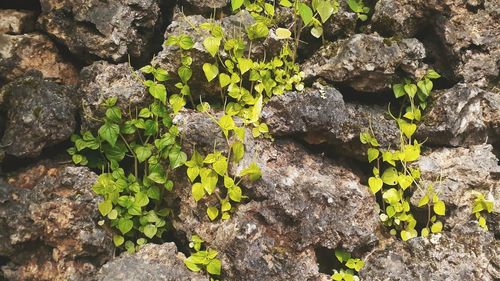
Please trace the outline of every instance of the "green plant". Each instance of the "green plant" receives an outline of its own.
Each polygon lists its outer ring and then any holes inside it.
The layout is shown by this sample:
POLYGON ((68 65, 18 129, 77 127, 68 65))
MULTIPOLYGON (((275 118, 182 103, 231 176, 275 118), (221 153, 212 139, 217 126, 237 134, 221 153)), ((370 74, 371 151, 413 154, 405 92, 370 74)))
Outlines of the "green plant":
POLYGON ((220 276, 221 272, 222 265, 221 261, 217 258, 218 252, 214 250, 209 248, 204 250, 202 248, 204 242, 198 235, 193 235, 191 238, 191 243, 188 245, 195 251, 189 257, 184 260, 184 264, 192 271, 197 272, 204 270, 213 276, 220 276))
POLYGON ((355 12, 360 20, 365 21, 368 19, 368 14, 370 10, 370 8, 364 5, 363 0, 347 0, 348 5, 353 12, 355 12))
POLYGON ((365 263, 361 259, 357 258, 352 258, 350 253, 340 249, 335 250, 335 255, 339 262, 347 268, 339 269, 335 269, 331 279, 337 281, 359 281, 360 279, 356 274, 364 267, 365 263))
POLYGON ((474 201, 473 209, 472 213, 475 215, 477 220, 480 227, 487 231, 488 230, 488 226, 486 224, 486 219, 482 213, 482 212, 487 211, 485 212, 489 213, 493 212, 494 202, 490 200, 486 200, 485 195, 480 193, 481 194, 477 194, 476 198, 474 201))
MULTIPOLYGON (((407 79, 403 84, 397 84, 392 87, 396 98, 404 98, 405 107, 400 117, 395 117, 389 112, 397 123, 400 131, 400 143, 398 149, 382 149, 371 129, 360 134, 360 141, 369 146, 367 153, 369 163, 375 163, 373 170, 373 176, 369 177, 368 184, 373 194, 381 193, 382 201, 380 218, 386 226, 391 228, 390 233, 395 235, 399 232, 402 239, 406 240, 418 236, 415 226, 417 222, 411 211, 410 196, 414 188, 422 189, 420 181, 420 169, 412 163, 420 158, 421 144, 413 136, 417 128, 416 123, 421 120, 422 112, 427 106, 427 99, 433 87, 432 79, 441 77, 433 70, 429 70, 422 80, 415 83, 407 79)), ((435 233, 442 231, 442 222, 438 220, 436 216, 444 216, 446 209, 445 205, 434 191, 433 186, 429 185, 419 203, 419 207, 427 206, 428 212, 428 219, 426 227, 422 229, 421 236, 427 236, 430 232, 435 233)))

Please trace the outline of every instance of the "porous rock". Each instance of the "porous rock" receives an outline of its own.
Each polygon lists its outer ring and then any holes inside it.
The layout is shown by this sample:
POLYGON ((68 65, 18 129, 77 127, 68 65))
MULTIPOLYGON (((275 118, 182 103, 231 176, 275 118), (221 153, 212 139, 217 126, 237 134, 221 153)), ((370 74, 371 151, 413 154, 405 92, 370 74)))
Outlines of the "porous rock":
POLYGON ((129 111, 135 114, 137 108, 137 112, 151 101, 151 97, 147 91, 146 87, 141 82, 142 77, 140 73, 134 71, 127 63, 117 64, 111 64, 105 61, 98 61, 89 66, 82 69, 80 76, 80 81, 78 91, 82 99, 82 131, 93 130, 99 127, 101 123, 95 120, 101 120, 105 115, 105 109, 102 104, 108 99, 113 97, 117 98, 117 106, 121 109, 122 114, 125 118, 130 117, 129 111))
POLYGON ((9 185, 2 183, 0 189, 0 256, 9 258, 10 262, 1 268, 3 273, 8 280, 95 280, 95 275, 99 266, 107 260, 111 258, 113 247, 111 240, 104 230, 96 226, 99 215, 97 208, 98 199, 92 191, 91 187, 97 178, 96 174, 84 167, 60 166, 51 163, 47 165, 37 165, 17 175, 9 180, 9 185))
POLYGON ((32 33, 19 35, 5 34, 0 34, 0 82, 10 82, 22 76, 29 70, 34 69, 41 71, 46 78, 50 78, 63 83, 72 84, 76 84, 78 74, 76 68, 62 57, 58 49, 48 36, 38 33, 32 33))
POLYGON ((3 87, 0 92, 0 97, 3 102, 2 106, 7 112, 7 119, 5 132, 1 140, 3 149, 7 155, 23 158, 26 157, 35 157, 41 154, 43 149, 60 143, 68 139, 75 130, 76 124, 76 110, 74 90, 73 87, 65 86, 43 79, 40 72, 33 72, 3 87))
POLYGON ((230 0, 182 0, 180 4, 181 5, 183 6, 185 12, 189 13, 198 14, 204 14, 214 12, 215 9, 220 9, 225 7, 229 4, 230 0))
POLYGON ((408 75, 414 77, 420 75, 421 70, 424 66, 422 62, 426 55, 424 46, 416 39, 409 39, 395 40, 385 39, 375 34, 356 34, 348 39, 340 40, 326 44, 319 49, 312 57, 303 63, 302 68, 308 80, 315 78, 322 78, 332 82, 342 83, 349 86, 358 91, 365 92, 378 92, 390 89, 390 85, 401 77, 396 72, 401 69, 408 75))
POLYGON ((100 269, 97 280, 102 281, 119 281, 123 280, 146 281, 209 281, 208 277, 202 275, 191 271, 184 265, 183 261, 185 257, 182 253, 178 253, 177 248, 174 243, 165 243, 161 245, 148 244, 143 247, 135 254, 131 255, 126 253, 115 259, 107 263, 100 269))
POLYGON ((126 60, 128 54, 133 58, 142 58, 151 52, 155 31, 160 27, 162 19, 158 0, 114 0, 108 1, 86 0, 82 1, 78 0, 41 0, 42 13, 38 20, 42 28, 66 46, 75 55, 86 61, 96 60, 100 58, 117 62, 126 60))
POLYGON ((415 238, 405 242, 397 241, 380 250, 371 253, 365 261, 366 265, 360 272, 360 279, 365 280, 372 280, 376 281, 389 280, 399 281, 408 280, 475 280, 494 281, 500 278, 499 266, 500 262, 500 242, 494 238, 492 233, 483 231, 474 225, 465 225, 451 232, 445 232, 426 238, 415 238))
POLYGON ((4 10, 0 10, 0 33, 17 34, 27 33, 34 30, 35 22, 35 13, 32 11, 5 10, 4 10))

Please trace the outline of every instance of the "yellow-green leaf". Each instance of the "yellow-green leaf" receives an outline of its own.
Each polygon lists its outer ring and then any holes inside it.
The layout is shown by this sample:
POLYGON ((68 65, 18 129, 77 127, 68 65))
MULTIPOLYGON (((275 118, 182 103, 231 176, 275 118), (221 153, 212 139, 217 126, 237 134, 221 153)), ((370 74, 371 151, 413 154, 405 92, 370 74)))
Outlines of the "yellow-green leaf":
POLYGON ((433 207, 434 213, 436 213, 438 215, 444 216, 445 214, 446 209, 445 205, 443 201, 438 201, 434 203, 433 207))
POLYGON ((291 34, 290 30, 283 28, 277 28, 276 31, 276 35, 278 39, 289 39, 291 36, 291 34))
POLYGON ((383 185, 383 180, 377 177, 370 177, 368 181, 369 185, 370 188, 373 194, 377 193, 382 187, 383 185))

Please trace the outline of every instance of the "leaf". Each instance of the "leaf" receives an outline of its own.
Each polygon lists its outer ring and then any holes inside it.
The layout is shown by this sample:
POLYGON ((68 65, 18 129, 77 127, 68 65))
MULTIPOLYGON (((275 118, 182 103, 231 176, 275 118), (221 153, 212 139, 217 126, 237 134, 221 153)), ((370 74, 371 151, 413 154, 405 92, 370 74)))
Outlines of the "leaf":
POLYGON ((191 37, 186 35, 180 35, 178 43, 180 48, 184 49, 182 50, 187 50, 191 49, 194 45, 194 43, 191 37))
POLYGON ((167 97, 166 87, 162 84, 157 84, 155 83, 150 86, 148 90, 151 95, 155 98, 159 100, 164 104, 166 104, 166 95, 167 97))
POLYGON ((122 116, 121 112, 119 108, 115 106, 108 108, 105 113, 107 118, 111 121, 115 123, 117 123, 121 121, 122 116))
POLYGON ((129 232, 133 227, 133 221, 129 219, 120 219, 118 223, 118 229, 122 232, 120 233, 125 234, 129 232))
POLYGON ((267 26, 262 22, 257 22, 249 27, 247 31, 247 34, 250 40, 256 40, 254 39, 264 38, 268 36, 269 32, 269 30, 267 26))
POLYGON ((368 181, 369 186, 373 194, 375 194, 382 188, 383 184, 383 180, 377 177, 370 177, 368 181))
POLYGON ((429 203, 429 197, 427 194, 424 196, 419 200, 418 207, 421 207, 429 203))
POLYGON ((217 66, 209 63, 205 63, 203 66, 203 70, 207 79, 208 82, 210 82, 218 75, 219 71, 217 66))
POLYGON ((191 182, 195 182, 193 181, 198 177, 199 173, 199 167, 197 166, 193 166, 195 167, 190 167, 187 169, 187 173, 188 177, 189 178, 191 182))
POLYGON ((396 185, 398 182, 398 175, 397 171, 394 167, 390 167, 385 170, 381 177, 384 183, 388 185, 396 185))
POLYGON ((253 62, 251 59, 243 58, 239 58, 238 61, 238 66, 242 75, 244 74, 253 67, 253 62))
POLYGON ((124 237, 120 235, 114 235, 113 238, 114 245, 117 247, 121 246, 124 242, 124 237))
POLYGON ((292 7, 293 4, 288 0, 281 0, 279 4, 284 7, 292 7))
POLYGON ((226 174, 228 166, 227 159, 224 157, 219 159, 213 164, 213 168, 215 172, 221 176, 223 176, 226 174))
POLYGON ((185 105, 186 103, 185 99, 182 96, 175 94, 169 97, 169 103, 172 107, 174 114, 178 113, 185 105))
POLYGON ((261 178, 262 174, 261 173, 260 167, 255 163, 253 162, 246 168, 241 171, 239 176, 241 177, 248 176, 251 181, 255 181, 261 178))
POLYGON ((307 25, 312 21, 313 17, 313 12, 312 10, 307 4, 303 3, 299 3, 298 8, 299 13, 304 23, 304 25, 307 25))
POLYGON ((446 211, 446 207, 443 201, 438 201, 434 203, 433 207, 434 213, 438 214, 436 215, 444 216, 446 211))
POLYGON ((324 32, 322 27, 320 26, 316 26, 311 29, 311 33, 315 38, 319 38, 323 35, 323 31, 324 32))
POLYGON ((231 6, 233 11, 237 10, 238 9, 243 5, 244 1, 245 0, 231 0, 231 6))
POLYGON ((219 213, 219 210, 215 207, 211 206, 207 208, 207 214, 209 217, 211 221, 215 220, 217 217, 219 213))
POLYGON ((316 9, 320 16, 322 22, 325 23, 331 16, 334 12, 334 7, 333 7, 331 2, 329 1, 324 0, 320 0, 318 5, 316 9))
POLYGON ((184 165, 187 159, 187 155, 182 151, 181 152, 180 148, 175 148, 170 151, 169 156, 170 167, 173 169, 175 169, 184 165))
POLYGON ((228 194, 231 200, 235 202, 240 202, 242 198, 242 192, 241 188, 237 186, 232 186, 234 187, 230 188, 228 194))
POLYGON ((277 28, 276 31, 276 35, 278 39, 288 39, 290 38, 292 33, 291 32, 290 30, 283 28, 277 28))
POLYGON ((436 70, 430 69, 427 72, 426 77, 430 79, 437 79, 441 77, 442 76, 435 71, 436 70))
POLYGON ((178 72, 178 74, 181 80, 184 84, 188 82, 187 81, 191 79, 192 75, 192 71, 190 67, 186 66, 182 65, 184 66, 179 67, 178 72))
POLYGON ((396 99, 397 98, 404 96, 406 94, 405 92, 402 84, 397 84, 393 85, 393 91, 395 95, 396 99))
POLYGON ((378 149, 373 148, 369 148, 367 153, 368 155, 368 161, 371 162, 376 159, 377 159, 380 153, 378 149))
POLYGON ((224 73, 220 73, 222 74, 219 74, 219 83, 221 88, 223 88, 230 84, 231 82, 231 77, 228 75, 224 73))
POLYGON ((238 162, 244 157, 245 149, 244 144, 240 142, 234 142, 232 145, 232 154, 233 160, 234 162, 238 162))
POLYGON ((221 42, 221 40, 220 38, 212 37, 207 37, 203 42, 203 44, 206 50, 210 53, 212 57, 216 57, 215 56, 219 50, 221 42))
POLYGON ((139 162, 140 163, 144 162, 147 159, 152 155, 152 151, 150 147, 146 146, 138 146, 134 148, 134 152, 139 162))
POLYGON ((441 232, 441 231, 443 227, 443 225, 441 221, 438 221, 434 223, 431 227, 431 232, 433 233, 437 233, 441 232))
POLYGON ((412 98, 416 95, 417 91, 417 86, 414 84, 408 84, 404 85, 404 91, 412 98))
POLYGON ((335 255, 340 262, 343 263, 349 260, 351 257, 350 253, 347 252, 347 251, 339 249, 336 249, 335 251, 335 255))
POLYGON ((98 207, 99 211, 100 212, 102 216, 106 216, 112 210, 113 206, 111 201, 110 200, 106 200, 100 203, 99 203, 98 207))
POLYGON ((236 126, 232 117, 228 115, 224 115, 218 120, 218 124, 225 134, 227 137, 227 132, 234 129, 236 126))
POLYGON ((221 271, 221 261, 218 259, 212 259, 208 264, 206 270, 207 268, 207 272, 213 275, 220 275, 221 271))
POLYGON ((98 132, 99 136, 103 139, 107 141, 110 145, 114 147, 118 138, 120 129, 119 126, 120 125, 109 123, 110 122, 106 122, 99 128, 98 132))
POLYGON ((200 200, 204 197, 205 193, 205 191, 201 183, 196 183, 192 185, 192 192, 193 198, 194 198, 196 202, 200 200))
POLYGON ((408 175, 399 175, 398 178, 398 182, 402 189, 405 190, 413 183, 413 177, 408 175))
POLYGON ((184 260, 184 264, 185 264, 187 268, 194 272, 199 272, 201 269, 201 267, 200 267, 190 260, 191 257, 188 258, 184 260))
POLYGON ((417 128, 416 124, 409 123, 403 120, 398 121, 400 128, 403 133, 407 138, 411 138, 411 137, 415 132, 417 128))
POLYGON ((391 204, 399 202, 400 200, 399 192, 394 188, 391 188, 383 193, 383 197, 387 202, 391 204))

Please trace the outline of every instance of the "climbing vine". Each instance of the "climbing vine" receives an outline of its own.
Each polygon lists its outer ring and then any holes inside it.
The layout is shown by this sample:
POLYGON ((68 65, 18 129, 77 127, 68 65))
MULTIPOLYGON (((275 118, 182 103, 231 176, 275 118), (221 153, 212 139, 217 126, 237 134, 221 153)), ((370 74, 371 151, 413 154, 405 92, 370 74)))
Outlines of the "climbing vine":
POLYGON ((488 230, 488 226, 486 224, 486 219, 484 215, 484 212, 489 213, 493 212, 494 202, 491 200, 487 200, 484 194, 480 193, 481 194, 477 194, 475 201, 474 199, 473 209, 472 213, 473 213, 478 221, 479 226, 485 230, 486 231, 488 230))

